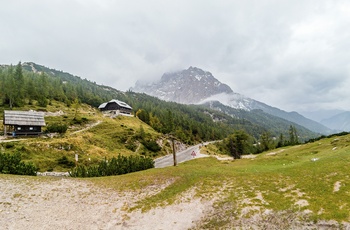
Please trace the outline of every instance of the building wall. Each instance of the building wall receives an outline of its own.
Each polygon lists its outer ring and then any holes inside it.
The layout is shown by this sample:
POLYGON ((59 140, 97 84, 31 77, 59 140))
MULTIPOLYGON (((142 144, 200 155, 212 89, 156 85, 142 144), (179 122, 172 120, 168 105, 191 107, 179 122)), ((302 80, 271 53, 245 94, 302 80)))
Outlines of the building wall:
POLYGON ((132 110, 130 109, 119 106, 117 103, 113 102, 114 103, 108 103, 103 110, 102 108, 101 111, 112 111, 110 110, 120 111, 120 113, 122 113, 131 114, 132 110))
POLYGON ((17 134, 37 134, 41 133, 41 127, 39 126, 14 126, 14 132, 17 134))

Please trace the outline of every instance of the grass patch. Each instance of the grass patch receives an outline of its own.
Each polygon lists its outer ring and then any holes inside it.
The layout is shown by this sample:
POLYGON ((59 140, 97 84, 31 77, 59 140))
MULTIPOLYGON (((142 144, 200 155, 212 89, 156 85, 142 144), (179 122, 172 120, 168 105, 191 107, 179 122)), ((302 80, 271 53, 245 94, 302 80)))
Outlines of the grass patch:
POLYGON ((294 212, 293 217, 298 212, 308 212, 308 220, 324 220, 349 221, 350 199, 349 173, 350 161, 350 147, 348 146, 349 136, 338 137, 337 150, 331 150, 335 147, 332 138, 313 143, 286 148, 275 155, 270 155, 269 152, 258 155, 256 159, 242 159, 227 163, 223 163, 212 158, 202 158, 180 164, 176 167, 169 167, 161 169, 154 169, 118 177, 118 179, 105 178, 91 179, 94 183, 119 190, 131 189, 136 190, 141 190, 153 185, 163 185, 171 179, 172 183, 160 191, 138 202, 134 208, 147 210, 160 205, 173 204, 185 192, 195 188, 196 196, 207 198, 217 197, 216 210, 217 214, 210 219, 211 226, 223 226, 231 221, 222 217, 230 214, 230 218, 241 218, 243 214, 245 218, 265 210, 271 210, 276 213, 285 213, 294 212), (334 184, 338 181, 342 181, 339 191, 334 192, 334 184), (318 160, 313 161, 316 153, 318 160), (249 211, 249 207, 258 207, 249 211))

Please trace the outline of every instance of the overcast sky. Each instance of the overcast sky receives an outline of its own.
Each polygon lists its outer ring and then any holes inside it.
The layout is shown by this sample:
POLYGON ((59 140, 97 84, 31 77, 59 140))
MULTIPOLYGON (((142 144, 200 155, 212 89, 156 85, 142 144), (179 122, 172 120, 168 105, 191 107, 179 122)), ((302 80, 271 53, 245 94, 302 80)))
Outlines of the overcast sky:
POLYGON ((289 111, 295 111, 326 109, 339 109, 350 110, 350 1, 324 0, 207 0, 146 0, 0 0, 0 64, 7 64, 31 61, 52 68, 65 71, 84 78, 125 91, 134 85, 138 79, 159 79, 164 72, 186 69, 190 66, 195 66, 212 73, 218 80, 229 85, 234 91, 276 107, 289 111))

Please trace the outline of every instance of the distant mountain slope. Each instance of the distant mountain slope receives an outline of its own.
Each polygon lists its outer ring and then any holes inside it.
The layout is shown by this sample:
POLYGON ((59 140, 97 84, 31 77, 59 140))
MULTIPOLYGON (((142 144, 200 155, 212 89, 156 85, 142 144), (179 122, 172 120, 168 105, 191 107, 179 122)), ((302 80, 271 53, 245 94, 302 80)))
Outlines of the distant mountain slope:
POLYGON ((317 136, 313 132, 303 126, 294 123, 282 118, 274 116, 261 110, 256 109, 249 111, 240 109, 236 109, 228 106, 226 106, 221 103, 217 101, 210 101, 212 102, 207 102, 202 105, 209 108, 218 110, 235 118, 240 119, 242 123, 246 122, 250 122, 254 124, 257 124, 270 132, 274 136, 276 137, 282 134, 286 137, 288 136, 288 132, 285 131, 289 129, 290 125, 293 125, 298 131, 298 135, 301 140, 307 140, 311 136, 317 136))
POLYGON ((132 90, 138 92, 142 92, 159 98, 164 100, 187 104, 201 104, 212 101, 218 101, 224 105, 228 106, 235 109, 240 109, 248 111, 257 110, 261 110, 271 115, 276 116, 303 126, 312 131, 317 133, 328 134, 333 133, 330 129, 316 122, 306 118, 296 112, 287 112, 255 100, 234 92, 232 90, 229 86, 218 81, 211 73, 195 67, 187 68, 189 69, 171 73, 167 73, 163 75, 160 81, 149 84, 143 84, 138 82, 132 90))
POLYGON ((321 123, 326 126, 332 129, 339 131, 350 131, 350 112, 348 111, 347 111, 331 117, 327 119, 322 120, 321 123))

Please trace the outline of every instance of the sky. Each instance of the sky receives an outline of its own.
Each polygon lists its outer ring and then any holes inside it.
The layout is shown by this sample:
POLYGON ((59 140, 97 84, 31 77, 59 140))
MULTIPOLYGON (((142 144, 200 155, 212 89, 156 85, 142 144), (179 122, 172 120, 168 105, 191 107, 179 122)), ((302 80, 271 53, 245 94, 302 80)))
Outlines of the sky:
POLYGON ((220 81, 230 86, 235 92, 287 111, 350 110, 350 1, 334 0, 182 0, 29 0, 0 0, 0 64, 16 64, 20 62, 32 62, 74 74, 83 78, 124 91, 134 86, 137 80, 158 81, 164 73, 186 69, 191 65, 210 72, 220 81))

